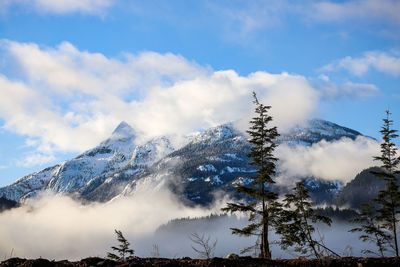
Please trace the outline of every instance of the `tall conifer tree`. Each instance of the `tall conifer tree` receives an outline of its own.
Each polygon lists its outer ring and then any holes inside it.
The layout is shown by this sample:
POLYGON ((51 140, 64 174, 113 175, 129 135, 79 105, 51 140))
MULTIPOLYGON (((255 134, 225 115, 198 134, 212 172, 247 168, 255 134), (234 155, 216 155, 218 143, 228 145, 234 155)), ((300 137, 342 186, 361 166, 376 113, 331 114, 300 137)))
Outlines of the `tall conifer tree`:
POLYGON ((276 216, 280 206, 277 202, 277 194, 271 191, 268 186, 275 183, 273 179, 276 173, 276 164, 277 159, 272 155, 276 147, 276 139, 279 135, 276 127, 270 127, 270 124, 273 119, 269 114, 269 110, 272 106, 265 106, 259 102, 255 93, 253 93, 256 115, 250 122, 251 126, 247 132, 250 136, 251 151, 248 156, 252 159, 251 164, 257 167, 257 174, 252 178, 252 182, 249 186, 241 185, 237 185, 237 192, 245 195, 250 200, 246 203, 227 203, 227 206, 221 210, 228 212, 249 212, 249 220, 250 224, 241 229, 233 228, 231 233, 246 236, 256 235, 261 237, 260 250, 260 257, 264 258, 271 259, 271 254, 268 234, 270 227, 275 222, 276 216))
POLYGON ((370 172, 386 181, 386 188, 378 193, 377 198, 373 201, 377 204, 376 217, 377 221, 382 223, 381 228, 385 229, 389 232, 393 239, 392 244, 394 248, 396 256, 398 257, 399 253, 397 231, 399 219, 397 215, 400 213, 400 196, 399 187, 396 175, 400 174, 400 170, 398 168, 400 161, 400 157, 397 156, 397 147, 392 141, 399 136, 396 134, 397 130, 392 129, 393 122, 390 118, 391 113, 387 109, 386 116, 383 120, 384 123, 380 132, 383 137, 383 142, 381 145, 381 156, 374 157, 374 160, 381 161, 382 165, 381 164, 382 171, 376 172, 370 172))

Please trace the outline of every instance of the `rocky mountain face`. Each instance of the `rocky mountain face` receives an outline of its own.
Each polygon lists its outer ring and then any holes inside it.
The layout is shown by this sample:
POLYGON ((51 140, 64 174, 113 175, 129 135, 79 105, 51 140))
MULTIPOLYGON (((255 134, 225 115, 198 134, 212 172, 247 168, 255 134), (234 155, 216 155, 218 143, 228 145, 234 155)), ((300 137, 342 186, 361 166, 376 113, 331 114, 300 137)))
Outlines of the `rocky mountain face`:
MULTIPOLYGON (((236 185, 240 183, 249 183, 250 179, 255 173, 254 167, 250 165, 247 156, 250 149, 246 136, 235 128, 232 124, 226 124, 187 136, 184 143, 179 147, 174 147, 168 137, 161 137, 155 138, 143 144, 137 144, 134 130, 127 123, 122 122, 115 130, 109 139, 102 142, 99 146, 87 151, 75 158, 21 178, 11 185, 0 188, 0 196, 10 200, 21 202, 44 191, 49 191, 59 194, 68 194, 84 200, 105 202, 119 196, 133 194, 138 186, 151 186, 154 190, 165 185, 169 186, 181 199, 190 203, 206 204, 211 202, 216 194, 225 194, 234 191, 236 185)), ((281 135, 278 142, 293 145, 297 144, 309 146, 324 139, 328 141, 337 140, 343 137, 355 139, 360 133, 333 123, 321 120, 311 120, 306 127, 295 127, 291 132, 281 135)), ((340 183, 327 183, 314 178, 308 178, 308 183, 315 200, 320 203, 331 201, 340 188, 340 183)), ((275 188, 278 192, 282 188, 275 188)))

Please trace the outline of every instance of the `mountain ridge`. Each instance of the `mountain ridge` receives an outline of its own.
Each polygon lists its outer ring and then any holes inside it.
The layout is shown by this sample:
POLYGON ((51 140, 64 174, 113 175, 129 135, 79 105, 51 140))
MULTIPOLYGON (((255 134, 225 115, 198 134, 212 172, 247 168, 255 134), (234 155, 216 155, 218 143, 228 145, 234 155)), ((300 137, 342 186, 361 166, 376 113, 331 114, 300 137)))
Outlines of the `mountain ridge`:
MULTIPOLYGON (((26 175, 10 185, 0 189, 0 196, 15 201, 23 201, 43 191, 50 191, 57 194, 70 194, 89 201, 107 201, 119 195, 131 194, 135 189, 137 183, 141 183, 145 181, 159 183, 171 183, 171 189, 181 197, 196 202, 208 203, 212 200, 212 196, 218 189, 229 193, 233 191, 236 183, 242 183, 256 171, 250 165, 247 156, 250 148, 245 135, 234 127, 232 123, 228 123, 207 129, 187 136, 186 141, 181 147, 174 147, 169 138, 164 136, 154 138, 142 144, 136 144, 136 134, 133 128, 125 122, 121 122, 112 133, 110 137, 95 147, 86 151, 74 158, 32 174, 26 175)), ((305 127, 298 126, 293 128, 291 132, 281 135, 278 142, 293 145, 302 145, 309 146, 324 139, 330 142, 345 137, 354 139, 362 134, 356 131, 324 120, 314 119, 305 127)))

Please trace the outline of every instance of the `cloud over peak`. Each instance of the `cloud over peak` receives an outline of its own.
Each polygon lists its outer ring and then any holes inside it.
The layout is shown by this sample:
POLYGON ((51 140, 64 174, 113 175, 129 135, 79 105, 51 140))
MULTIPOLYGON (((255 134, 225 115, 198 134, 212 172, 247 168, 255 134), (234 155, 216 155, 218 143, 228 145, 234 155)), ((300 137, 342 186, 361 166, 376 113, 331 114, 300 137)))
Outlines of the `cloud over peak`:
POLYGON ((228 122, 248 118, 252 111, 251 93, 256 90, 261 101, 273 106, 272 111, 275 120, 281 129, 287 129, 292 125, 306 119, 315 108, 318 101, 318 93, 303 76, 287 74, 273 74, 259 71, 243 77, 232 70, 213 71, 209 66, 201 66, 180 56, 169 53, 144 52, 137 54, 124 53, 117 57, 107 57, 100 53, 81 51, 70 43, 65 42, 56 47, 42 47, 33 43, 21 43, 2 39, 0 53, 8 59, 0 72, 0 87, 4 96, 0 101, 0 116, 5 122, 5 128, 29 138, 29 143, 41 153, 51 153, 55 151, 82 151, 92 147, 108 137, 116 126, 122 121, 130 123, 143 139, 161 135, 182 134, 228 122), (13 67, 13 74, 8 73, 13 67))

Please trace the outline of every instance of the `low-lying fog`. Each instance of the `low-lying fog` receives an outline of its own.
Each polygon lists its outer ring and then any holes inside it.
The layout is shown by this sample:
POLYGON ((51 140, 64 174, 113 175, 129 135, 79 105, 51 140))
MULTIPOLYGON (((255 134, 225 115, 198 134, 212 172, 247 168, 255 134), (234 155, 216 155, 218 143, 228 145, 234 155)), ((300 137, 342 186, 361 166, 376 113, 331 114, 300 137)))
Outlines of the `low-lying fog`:
MULTIPOLYGON (((162 225, 175 218, 207 216, 212 213, 219 213, 220 208, 225 205, 226 200, 222 200, 214 204, 212 208, 207 209, 200 207, 185 207, 169 192, 161 189, 155 192, 139 191, 132 197, 121 198, 105 204, 98 204, 82 205, 68 197, 63 196, 43 195, 40 199, 31 201, 22 207, 0 213, 0 254, 1 260, 14 256, 28 258, 37 258, 78 260, 82 258, 93 256, 105 257, 107 252, 111 252, 110 247, 118 245, 115 234, 114 229, 121 230, 135 251, 135 255, 142 257, 148 257, 154 254, 153 244, 158 246, 160 256, 172 258, 188 256, 193 258, 198 256, 191 247, 193 243, 188 237, 193 233, 205 234, 213 240, 218 240, 214 256, 224 257, 229 253, 237 253, 244 248, 255 243, 255 238, 239 237, 231 234, 229 227, 240 227, 247 224, 246 217, 225 216, 210 220, 200 220, 171 225, 157 229, 162 225)), ((360 251, 368 245, 359 241, 357 234, 347 233, 352 225, 341 223, 334 223, 332 227, 320 227, 320 231, 323 236, 327 246, 341 255, 345 255, 347 246, 352 246, 352 255, 361 256, 360 251)), ((294 252, 280 250, 278 246, 274 245, 272 251, 274 258, 290 258, 298 256, 294 252)), ((272 240, 279 238, 272 234, 272 240)))

